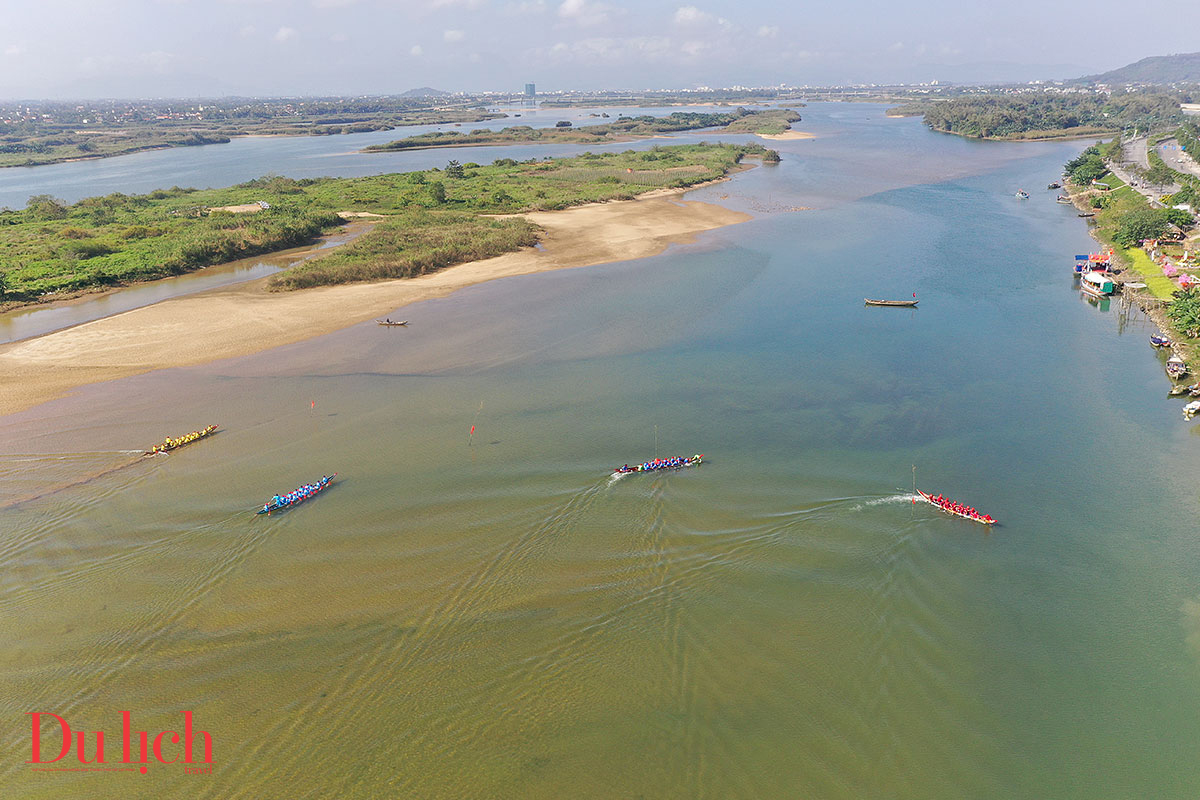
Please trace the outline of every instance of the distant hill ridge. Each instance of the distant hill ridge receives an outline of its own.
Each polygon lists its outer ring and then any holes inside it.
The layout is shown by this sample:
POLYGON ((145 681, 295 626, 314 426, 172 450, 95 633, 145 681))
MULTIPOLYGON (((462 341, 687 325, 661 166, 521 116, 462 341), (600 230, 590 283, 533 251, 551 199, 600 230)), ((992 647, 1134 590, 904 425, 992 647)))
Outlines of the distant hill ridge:
POLYGON ((1200 52, 1194 53, 1147 57, 1136 62, 1108 72, 1082 77, 1079 81, 1096 84, 1130 84, 1135 83, 1156 84, 1191 83, 1200 84, 1200 52))
POLYGON ((403 92, 399 97, 439 97, 448 96, 452 93, 445 91, 436 89, 429 87, 419 87, 403 92))

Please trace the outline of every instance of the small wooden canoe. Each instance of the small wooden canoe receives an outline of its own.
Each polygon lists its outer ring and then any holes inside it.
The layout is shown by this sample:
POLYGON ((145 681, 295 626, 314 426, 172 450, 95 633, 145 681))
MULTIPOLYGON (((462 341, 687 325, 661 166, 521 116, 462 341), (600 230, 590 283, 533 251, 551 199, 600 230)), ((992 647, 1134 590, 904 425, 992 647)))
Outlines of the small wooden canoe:
POLYGON ((919 301, 917 300, 891 300, 865 299, 865 304, 873 306, 909 307, 916 307, 919 301))
POLYGON ((380 320, 376 320, 377 324, 384 326, 408 326, 408 320, 400 321, 380 320))

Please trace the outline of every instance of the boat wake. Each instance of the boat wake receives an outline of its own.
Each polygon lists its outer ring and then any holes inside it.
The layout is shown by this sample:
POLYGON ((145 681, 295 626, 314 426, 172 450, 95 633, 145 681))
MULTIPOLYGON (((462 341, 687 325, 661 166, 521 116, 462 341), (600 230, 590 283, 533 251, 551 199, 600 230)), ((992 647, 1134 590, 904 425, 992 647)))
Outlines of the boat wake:
POLYGON ((0 457, 0 479, 5 481, 7 489, 17 489, 23 482, 28 488, 24 493, 14 494, 0 493, 0 509, 8 509, 88 484, 140 463, 145 452, 141 450, 121 450, 58 454, 23 454, 0 457))
POLYGON ((913 494, 907 493, 885 496, 884 497, 867 500, 856 504, 849 509, 852 511, 860 511, 870 507, 903 503, 910 504, 921 498, 913 494))

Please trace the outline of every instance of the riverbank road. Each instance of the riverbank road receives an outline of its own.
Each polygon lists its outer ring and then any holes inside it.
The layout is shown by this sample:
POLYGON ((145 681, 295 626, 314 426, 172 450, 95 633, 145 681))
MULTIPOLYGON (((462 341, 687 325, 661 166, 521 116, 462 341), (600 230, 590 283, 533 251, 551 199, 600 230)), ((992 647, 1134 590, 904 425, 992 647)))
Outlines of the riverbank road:
POLYGON ((1174 184, 1166 186, 1149 186, 1144 179, 1133 174, 1130 170, 1131 164, 1127 163, 1109 163, 1108 166, 1111 172, 1136 191, 1144 195, 1153 207, 1162 208, 1162 203, 1157 200, 1160 196, 1178 191, 1180 187, 1174 184))
POLYGON ((1175 139, 1171 138, 1160 142, 1157 146, 1158 153, 1165 163, 1174 170, 1200 177, 1200 166, 1192 156, 1182 149, 1175 139))
POLYGON ((1122 143, 1123 155, 1124 161, 1138 166, 1145 170, 1149 169, 1149 162, 1147 149, 1148 141, 1148 137, 1139 137, 1122 143))

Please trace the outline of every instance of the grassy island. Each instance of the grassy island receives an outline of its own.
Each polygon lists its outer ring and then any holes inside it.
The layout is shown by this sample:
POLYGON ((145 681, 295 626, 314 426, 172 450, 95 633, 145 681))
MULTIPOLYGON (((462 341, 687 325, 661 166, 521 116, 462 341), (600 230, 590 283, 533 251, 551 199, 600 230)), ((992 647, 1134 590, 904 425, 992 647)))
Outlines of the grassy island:
POLYGON ((510 126, 498 131, 479 129, 468 132, 431 132, 365 148, 365 152, 389 151, 446 147, 549 143, 599 144, 628 141, 662 134, 711 128, 730 133, 780 134, 788 130, 793 122, 801 121, 800 115, 789 109, 753 111, 740 108, 730 113, 675 112, 663 117, 646 116, 632 117, 618 117, 614 122, 575 127, 568 124, 550 128, 535 128, 528 126, 510 126))
POLYGON ((488 111, 478 105, 433 105, 423 98, 285 98, 254 100, 231 98, 221 100, 185 101, 93 101, 82 103, 49 102, 28 104, 0 102, 0 167, 41 165, 76 160, 117 156, 150 149, 228 143, 233 137, 251 135, 287 135, 302 136, 359 133, 411 125, 472 123, 506 116, 503 112, 488 111))
POLYGON ((942 100, 918 100, 890 109, 888 116, 923 116, 925 124, 936 131, 976 138, 1004 140, 1044 140, 1115 134, 1125 128, 1140 127, 1141 131, 1181 119, 1180 96, 1164 92, 1143 91, 1109 95, 1087 94, 1059 95, 974 95, 942 100))
POLYGON ((686 187, 726 176, 745 156, 769 158, 774 153, 758 145, 699 144, 602 154, 586 153, 570 158, 523 161, 501 159, 488 166, 452 161, 443 169, 346 179, 293 179, 269 176, 228 188, 201 190, 174 188, 137 196, 114 194, 65 205, 48 196, 32 197, 26 210, 0 210, 0 301, 13 305, 64 296, 68 293, 163 277, 246 256, 271 252, 302 244, 345 222, 338 212, 368 212, 386 217, 355 242, 277 275, 271 288, 284 289, 415 275, 532 245, 537 231, 525 219, 498 219, 493 215, 561 209, 590 202, 629 199, 653 189, 686 187))

